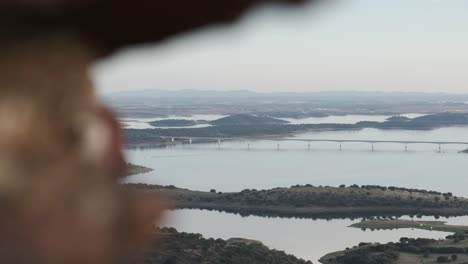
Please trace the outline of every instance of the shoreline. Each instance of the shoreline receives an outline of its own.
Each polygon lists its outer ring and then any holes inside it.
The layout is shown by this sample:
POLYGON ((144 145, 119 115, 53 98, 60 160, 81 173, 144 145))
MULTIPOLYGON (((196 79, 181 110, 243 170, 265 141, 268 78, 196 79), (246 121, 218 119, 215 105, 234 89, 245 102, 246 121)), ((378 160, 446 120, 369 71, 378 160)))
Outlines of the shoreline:
POLYGON ((468 232, 468 226, 456 225, 447 225, 446 222, 440 221, 420 221, 414 220, 394 219, 390 220, 387 219, 383 220, 368 220, 362 221, 358 223, 353 224, 349 227, 355 228, 381 230, 404 229, 410 228, 413 229, 427 230, 432 231, 449 232, 453 233, 462 232, 468 232))
POLYGON ((194 191, 186 189, 182 189, 172 186, 164 186, 140 184, 125 184, 126 187, 148 193, 163 194, 173 201, 171 209, 189 209, 212 210, 249 216, 312 218, 330 219, 335 218, 354 218, 382 216, 424 215, 431 216, 461 216, 468 215, 468 199, 438 192, 391 187, 371 186, 330 187, 296 186, 288 188, 278 188, 267 190, 245 190, 240 192, 226 193, 217 192, 213 190, 210 192, 194 191))

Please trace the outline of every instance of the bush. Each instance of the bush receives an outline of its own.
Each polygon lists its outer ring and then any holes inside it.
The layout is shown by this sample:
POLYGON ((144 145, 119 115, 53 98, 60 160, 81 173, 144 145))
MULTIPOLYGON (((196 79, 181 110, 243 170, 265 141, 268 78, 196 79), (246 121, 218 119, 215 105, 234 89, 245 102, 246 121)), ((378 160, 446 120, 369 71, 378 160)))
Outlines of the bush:
POLYGON ((446 256, 439 256, 437 259, 437 263, 449 263, 450 261, 448 257, 446 256))
POLYGON ((424 258, 428 258, 430 254, 431 253, 427 250, 426 250, 423 255, 424 258))

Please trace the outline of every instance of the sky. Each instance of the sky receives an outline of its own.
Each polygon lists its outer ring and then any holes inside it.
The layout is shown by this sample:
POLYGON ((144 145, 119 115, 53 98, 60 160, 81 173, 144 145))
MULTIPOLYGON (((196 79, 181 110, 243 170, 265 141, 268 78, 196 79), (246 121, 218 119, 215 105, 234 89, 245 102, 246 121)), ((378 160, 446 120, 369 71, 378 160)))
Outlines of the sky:
POLYGON ((118 91, 158 89, 165 90, 197 89, 204 90, 249 90, 261 92, 284 91, 406 91, 463 93, 468 91, 468 0, 325 0, 325 4, 303 6, 299 8, 284 8, 272 6, 263 6, 251 11, 239 22, 231 26, 210 27, 170 39, 161 44, 147 45, 124 50, 97 63, 92 70, 92 76, 100 93, 109 93, 118 91))

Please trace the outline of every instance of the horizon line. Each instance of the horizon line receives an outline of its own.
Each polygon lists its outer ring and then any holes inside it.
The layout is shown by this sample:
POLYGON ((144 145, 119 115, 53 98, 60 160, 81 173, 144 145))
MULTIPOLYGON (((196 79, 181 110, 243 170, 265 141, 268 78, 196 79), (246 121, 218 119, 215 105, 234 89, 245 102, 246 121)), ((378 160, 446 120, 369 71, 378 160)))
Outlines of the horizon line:
POLYGON ((224 93, 241 92, 259 94, 308 94, 329 93, 344 94, 348 93, 379 94, 411 94, 440 95, 449 95, 468 96, 468 92, 434 91, 412 91, 390 90, 328 90, 306 91, 291 91, 283 90, 263 91, 259 91, 244 89, 221 90, 211 89, 166 89, 148 88, 150 89, 127 90, 107 91, 100 94, 105 95, 124 93, 152 92, 201 92, 224 93))

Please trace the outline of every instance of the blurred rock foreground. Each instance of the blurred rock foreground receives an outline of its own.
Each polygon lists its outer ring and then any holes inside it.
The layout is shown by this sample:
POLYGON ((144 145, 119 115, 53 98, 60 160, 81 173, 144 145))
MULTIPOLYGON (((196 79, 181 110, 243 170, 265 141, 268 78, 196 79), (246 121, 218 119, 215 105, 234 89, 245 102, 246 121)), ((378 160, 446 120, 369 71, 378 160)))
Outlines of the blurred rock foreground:
POLYGON ((307 0, 227 0, 177 1, 143 0, 131 1, 123 0, 3 0, 0 3, 0 28, 9 35, 36 32, 54 31, 61 29, 71 30, 81 36, 99 51, 99 55, 107 55, 120 48, 131 45, 146 43, 155 43, 178 34, 188 32, 204 26, 222 23, 229 23, 235 21, 249 8, 260 3, 298 3, 303 2, 307 0))
POLYGON ((78 37, 72 34, 48 34, 29 37, 22 43, 3 42, 1 46, 0 75, 0 209, 0 263, 37 263, 41 264, 70 263, 122 263, 139 249, 151 231, 154 222, 161 212, 160 202, 155 198, 123 190, 117 181, 125 169, 120 147, 119 127, 112 115, 96 99, 86 71, 93 60, 92 50, 84 46, 78 37))
POLYGON ((130 45, 156 41, 209 24, 232 21, 246 9, 259 1, 241 0, 171 1, 145 0, 135 1, 113 0, 2 0, 0 4, 0 249, 0 263, 70 264, 77 263, 99 264, 126 263, 141 252, 145 241, 156 234, 152 230, 164 209, 160 198, 122 188, 118 179, 126 173, 121 151, 120 128, 114 116, 97 100, 88 73, 90 65, 97 59, 112 54, 115 50, 130 45))

